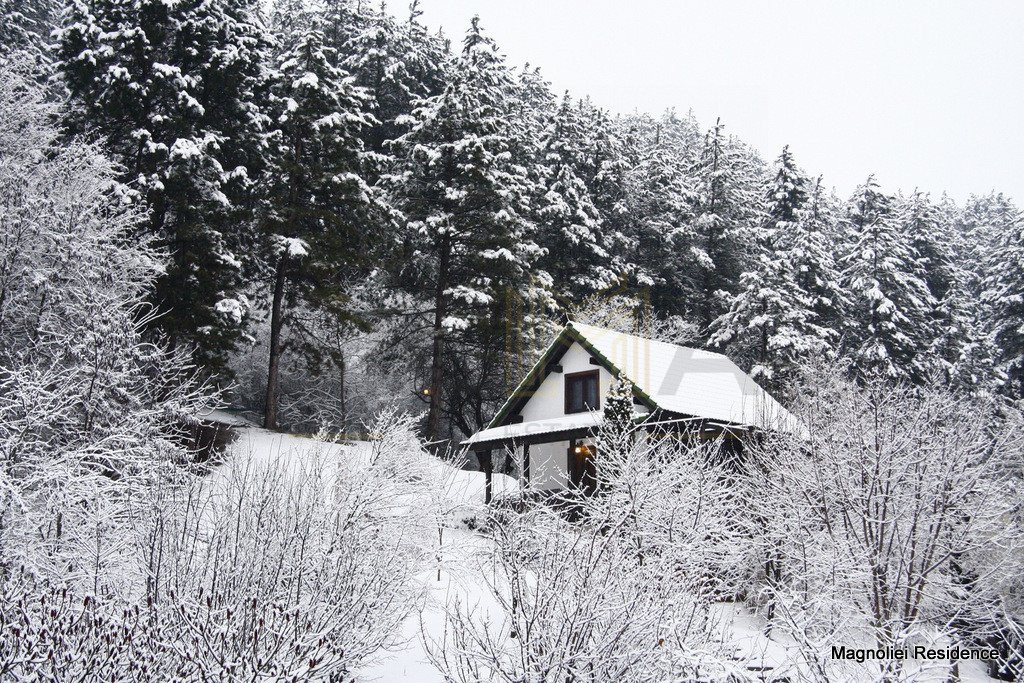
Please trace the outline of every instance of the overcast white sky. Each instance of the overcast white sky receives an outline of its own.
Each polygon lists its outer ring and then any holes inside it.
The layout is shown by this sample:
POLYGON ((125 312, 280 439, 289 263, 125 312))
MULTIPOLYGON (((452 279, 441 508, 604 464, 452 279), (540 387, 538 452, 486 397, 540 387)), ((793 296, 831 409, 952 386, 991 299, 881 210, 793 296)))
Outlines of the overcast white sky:
MULTIPOLYGON (((886 190, 922 188, 937 196, 944 190, 957 199, 996 188, 1024 201, 1024 1, 980 0, 421 0, 424 23, 459 40, 474 13, 515 66, 527 61, 540 67, 557 92, 568 89, 575 95, 589 94, 597 104, 619 112, 693 109, 703 126, 721 116, 727 129, 759 148, 764 156, 772 159, 788 143, 800 164, 811 173, 821 173, 844 197, 873 170, 886 190)), ((403 0, 390 0, 392 12, 403 13, 403 0)))

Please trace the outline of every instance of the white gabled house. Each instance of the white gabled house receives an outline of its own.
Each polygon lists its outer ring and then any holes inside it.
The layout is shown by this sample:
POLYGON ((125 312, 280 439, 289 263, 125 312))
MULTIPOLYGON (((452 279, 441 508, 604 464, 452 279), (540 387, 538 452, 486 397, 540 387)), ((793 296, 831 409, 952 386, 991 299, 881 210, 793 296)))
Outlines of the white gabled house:
POLYGON ((489 480, 493 451, 507 451, 519 460, 521 476, 539 490, 552 491, 593 486, 594 434, 603 419, 604 400, 615 378, 622 375, 634 385, 634 409, 639 416, 648 415, 645 424, 685 430, 701 438, 722 438, 727 447, 741 449, 740 435, 756 431, 779 430, 806 436, 804 425, 724 355, 569 321, 486 427, 462 443, 476 454, 489 480))

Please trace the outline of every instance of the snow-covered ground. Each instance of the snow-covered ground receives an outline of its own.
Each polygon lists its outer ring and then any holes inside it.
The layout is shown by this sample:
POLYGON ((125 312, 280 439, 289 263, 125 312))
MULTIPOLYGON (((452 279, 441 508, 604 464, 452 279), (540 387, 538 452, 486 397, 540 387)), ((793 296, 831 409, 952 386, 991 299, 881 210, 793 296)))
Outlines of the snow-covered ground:
POLYGON ((199 419, 223 424, 235 427, 258 427, 257 423, 235 412, 217 409, 196 415, 199 419))
MULTIPOLYGON (((409 454, 411 459, 418 459, 443 480, 446 499, 442 506, 449 514, 440 549, 440 579, 437 562, 429 562, 416 577, 422 589, 422 597, 416 613, 402 627, 402 644, 392 651, 382 653, 361 672, 362 679, 369 681, 414 681, 418 683, 444 682, 443 676, 430 662, 424 648, 423 633, 428 638, 444 629, 445 608, 455 593, 484 607, 488 594, 482 581, 490 553, 489 541, 459 522, 464 519, 483 516, 485 480, 482 473, 462 470, 420 452, 409 454)), ((229 447, 228 461, 237 464, 240 458, 264 465, 286 462, 298 470, 315 459, 352 458, 364 463, 370 456, 370 442, 327 443, 303 437, 277 433, 260 428, 244 418, 222 411, 214 411, 202 418, 232 425, 237 429, 238 437, 229 447)), ((518 488, 515 479, 494 473, 492 483, 494 497, 515 492, 518 488)))
MULTIPOLYGON (((441 504, 446 516, 444 533, 440 545, 434 540, 434 553, 415 576, 421 597, 417 610, 403 623, 400 643, 386 652, 382 652, 359 672, 361 680, 387 682, 443 683, 445 677, 430 663, 424 642, 440 638, 444 628, 446 607, 456 596, 465 604, 473 604, 485 611, 497 610, 486 584, 490 564, 491 546, 487 539, 464 524, 462 520, 484 517, 484 477, 482 473, 457 469, 418 450, 409 454, 410 458, 442 480, 445 499, 441 504)), ((313 459, 352 459, 365 463, 372 453, 370 442, 326 443, 308 438, 266 431, 235 415, 216 411, 205 418, 230 424, 236 428, 239 437, 229 446, 228 462, 248 461, 255 464, 285 462, 301 467, 313 459)), ((786 676, 795 681, 802 680, 796 644, 765 637, 765 622, 742 603, 715 604, 719 638, 754 676, 755 668, 786 676)), ((964 662, 961 667, 961 679, 966 683, 981 683, 990 680, 980 662, 964 662)), ((495 497, 516 491, 518 483, 510 477, 494 474, 493 489, 495 497)), ((933 663, 934 671, 920 672, 915 681, 944 681, 948 668, 933 663)), ((850 680, 872 680, 865 670, 863 679, 851 668, 850 680)), ((772 680, 769 672, 764 680, 772 680)))

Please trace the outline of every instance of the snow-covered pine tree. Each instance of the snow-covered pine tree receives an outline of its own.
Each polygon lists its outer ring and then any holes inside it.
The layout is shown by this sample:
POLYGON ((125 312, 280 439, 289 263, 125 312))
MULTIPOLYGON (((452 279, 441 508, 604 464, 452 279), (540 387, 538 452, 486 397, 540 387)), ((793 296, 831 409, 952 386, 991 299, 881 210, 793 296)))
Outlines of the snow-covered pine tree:
POLYGON ((917 256, 919 267, 919 274, 925 281, 932 296, 938 301, 943 300, 955 284, 954 257, 953 247, 955 240, 950 230, 951 222, 943 217, 943 213, 931 200, 927 193, 915 191, 908 196, 899 198, 899 214, 900 222, 917 256))
POLYGON ((376 13, 376 9, 370 3, 363 0, 312 0, 314 9, 322 19, 322 29, 324 33, 325 43, 336 50, 339 58, 344 59, 347 55, 344 46, 362 31, 368 27, 376 13))
POLYGON ((808 243, 805 218, 808 200, 808 180, 798 169, 787 146, 777 160, 775 176, 768 187, 764 226, 760 230, 760 249, 753 268, 740 277, 741 291, 731 299, 730 310, 713 321, 710 343, 713 347, 735 344, 739 353, 750 356, 751 375, 770 390, 780 391, 785 388, 802 360, 829 352, 836 337, 833 331, 819 324, 814 307, 814 296, 800 285, 800 279, 808 254, 804 247, 808 243))
POLYGON ((985 327, 983 308, 968 303, 978 295, 970 293, 973 278, 969 267, 955 255, 959 248, 955 234, 960 212, 954 203, 945 196, 939 205, 933 204, 927 194, 917 191, 907 197, 899 197, 899 221, 917 257, 918 275, 925 283, 934 300, 927 322, 927 329, 922 331, 928 342, 928 364, 936 369, 931 378, 964 393, 991 395, 1005 382, 1005 375, 998 367, 998 350, 992 335, 985 327))
POLYGON ((539 67, 534 67, 527 63, 523 67, 518 76, 518 88, 517 107, 521 116, 530 120, 529 125, 536 131, 539 145, 544 139, 544 134, 552 126, 559 109, 559 103, 556 96, 552 93, 550 84, 543 76, 539 67))
POLYGON ((121 180, 128 182, 150 211, 146 233, 156 238, 155 245, 170 250, 172 259, 153 290, 152 300, 164 314, 155 321, 173 345, 196 348, 196 360, 209 371, 217 371, 241 331, 248 303, 241 291, 242 255, 251 252, 253 234, 248 210, 252 202, 251 189, 264 164, 266 118, 262 109, 265 97, 267 42, 257 0, 219 0, 173 3, 159 1, 75 0, 70 6, 64 27, 58 32, 58 65, 71 96, 68 120, 71 132, 99 136, 124 169, 121 180))
POLYGON ((993 396, 1007 386, 1007 373, 1001 362, 1001 353, 994 334, 988 329, 984 315, 984 308, 973 304, 964 287, 957 286, 941 301, 937 303, 937 316, 934 322, 935 337, 928 350, 929 363, 935 368, 933 379, 958 392, 978 396, 993 396))
POLYGON ((727 137, 720 120, 707 132, 695 172, 698 179, 695 227, 699 240, 692 251, 699 267, 698 298, 693 307, 695 317, 703 329, 708 329, 713 321, 728 310, 728 295, 736 291, 747 257, 748 244, 752 241, 752 231, 759 212, 759 203, 756 193, 759 163, 754 154, 732 137, 727 137))
POLYGON ((350 76, 334 64, 338 62, 317 24, 305 29, 281 57, 273 79, 274 131, 271 137, 272 160, 265 187, 267 213, 265 221, 273 282, 271 299, 270 356, 263 426, 276 429, 278 420, 278 374, 285 345, 282 335, 291 322, 291 313, 297 308, 317 311, 341 323, 352 320, 345 287, 362 268, 367 273, 377 225, 387 209, 362 176, 367 161, 360 135, 372 122, 364 92, 352 84, 350 76))
POLYGON ((531 281, 530 268, 542 252, 535 241, 535 227, 528 221, 529 199, 536 191, 525 168, 512 162, 524 130, 508 115, 514 105, 515 83, 494 43, 483 34, 475 17, 445 91, 419 102, 410 121, 412 129, 393 143, 400 165, 382 180, 406 218, 402 232, 404 263, 398 274, 399 285, 423 301, 432 339, 428 356, 429 374, 423 392, 429 403, 426 432, 434 440, 441 435, 442 413, 459 429, 468 433, 479 427, 487 410, 482 407, 499 400, 507 388, 502 381, 503 351, 509 338, 518 334, 519 325, 514 310, 506 310, 518 299, 533 301, 548 298, 545 281, 531 281))
POLYGON ((60 7, 58 0, 0 0, 0 61, 7 61, 13 58, 21 60, 13 53, 30 54, 37 63, 49 59, 48 45, 50 33, 55 27, 59 19, 60 7))
POLYGON ((636 427, 634 420, 634 408, 633 385, 626 377, 620 376, 615 379, 606 398, 603 414, 604 418, 600 433, 602 443, 599 446, 599 453, 605 447, 620 449, 627 449, 632 442, 636 427))
POLYGON ((279 52, 293 48, 297 40, 303 35, 304 31, 322 21, 319 5, 310 0, 272 0, 269 5, 268 26, 273 35, 276 42, 276 48, 279 52))
POLYGON ((966 210, 980 244, 989 244, 990 248, 983 255, 982 277, 979 284, 988 327, 992 330, 999 348, 1002 369, 1007 373, 1009 381, 1006 387, 1014 397, 1024 396, 1024 214, 1011 200, 1002 194, 994 193, 984 197, 972 198, 966 210))
POLYGON ((843 282, 850 299, 845 342, 846 349, 862 372, 881 375, 896 380, 923 381, 927 372, 926 352, 930 341, 928 333, 931 313, 936 304, 922 276, 917 255, 906 232, 901 227, 893 198, 882 192, 872 175, 858 188, 849 202, 845 224, 852 247, 843 259, 843 282))
POLYGON ((577 162, 576 173, 585 183, 606 227, 606 233, 613 242, 627 239, 628 209, 625 202, 628 190, 626 179, 630 166, 626 158, 625 149, 615 122, 608 112, 597 107, 586 97, 577 103, 578 119, 583 124, 583 134, 580 147, 581 157, 577 162))
POLYGON ((370 111, 376 119, 363 135, 368 150, 380 154, 387 154, 387 143, 402 134, 405 129, 399 122, 400 117, 411 115, 414 102, 438 94, 443 87, 451 60, 447 45, 439 36, 431 34, 418 22, 417 1, 412 4, 408 20, 399 22, 385 9, 361 8, 360 18, 344 45, 336 45, 342 56, 341 66, 355 78, 357 84, 365 89, 369 97, 370 111))
POLYGON ((643 153, 635 146, 636 136, 630 138, 628 124, 596 106, 586 97, 578 102, 575 115, 583 129, 574 171, 587 188, 601 223, 605 247, 613 259, 612 267, 619 280, 615 292, 650 302, 654 287, 661 283, 661 259, 657 256, 665 250, 663 235, 655 235, 658 227, 644 221, 638 209, 646 201, 633 195, 645 185, 647 168, 638 169, 643 153), (647 251, 656 245, 655 252, 647 251))
POLYGON ((811 297, 811 305, 819 325, 832 331, 829 341, 834 344, 838 341, 846 305, 846 296, 841 284, 841 273, 837 261, 837 255, 841 250, 839 235, 837 234, 836 201, 833 195, 826 195, 823 188, 821 175, 810 184, 807 203, 796 224, 784 234, 786 250, 791 254, 798 286, 811 297))
POLYGON ((615 285, 618 278, 608 242, 604 236, 604 226, 586 184, 575 172, 580 163, 583 132, 578 110, 567 92, 543 135, 539 173, 542 191, 536 211, 539 232, 537 241, 546 252, 537 265, 551 276, 553 290, 561 308, 615 285))
POLYGON ((625 268, 636 282, 646 281, 652 284, 640 293, 663 316, 691 316, 693 303, 698 299, 699 275, 694 256, 701 252, 694 224, 694 207, 696 203, 695 180, 689 173, 691 149, 680 132, 680 123, 671 112, 656 120, 649 117, 635 117, 622 123, 632 132, 626 138, 634 161, 626 177, 627 197, 625 201, 627 220, 622 227, 628 234, 622 259, 626 262, 625 268))
POLYGON ((1001 235, 999 228, 1001 222, 998 218, 999 195, 991 193, 986 195, 971 195, 962 207, 946 203, 943 207, 952 225, 951 231, 954 236, 950 245, 954 262, 962 266, 959 270, 960 284, 969 300, 982 301, 981 316, 987 328, 992 328, 993 315, 984 297, 995 254, 1000 248, 1001 235))
POLYGON ((787 144, 783 149, 776 163, 775 173, 768 190, 766 210, 766 229, 773 233, 785 232, 786 228, 797 222, 808 200, 808 180, 798 168, 787 144))

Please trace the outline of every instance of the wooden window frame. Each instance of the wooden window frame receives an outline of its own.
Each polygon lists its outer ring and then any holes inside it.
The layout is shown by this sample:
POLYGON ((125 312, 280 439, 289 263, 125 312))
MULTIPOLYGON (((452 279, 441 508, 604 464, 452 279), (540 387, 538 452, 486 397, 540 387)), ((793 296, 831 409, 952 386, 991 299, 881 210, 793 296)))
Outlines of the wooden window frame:
POLYGON ((585 371, 565 374, 563 390, 564 396, 564 414, 575 414, 585 412, 592 410, 600 410, 601 397, 600 384, 600 371, 599 369, 585 371), (577 379, 583 379, 591 376, 595 378, 597 406, 586 406, 585 401, 586 397, 584 395, 584 407, 580 410, 570 411, 570 384, 577 379))

